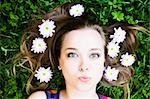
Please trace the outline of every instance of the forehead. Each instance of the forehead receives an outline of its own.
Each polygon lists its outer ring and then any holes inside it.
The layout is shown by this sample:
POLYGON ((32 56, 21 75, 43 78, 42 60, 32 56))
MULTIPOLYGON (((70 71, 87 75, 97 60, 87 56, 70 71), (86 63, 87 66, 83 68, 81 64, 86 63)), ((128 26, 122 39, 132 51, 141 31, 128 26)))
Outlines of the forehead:
POLYGON ((65 35, 63 42, 62 47, 66 47, 81 48, 102 48, 100 49, 104 48, 104 39, 103 39, 98 31, 94 29, 90 28, 82 28, 84 29, 80 29, 71 31, 65 35))

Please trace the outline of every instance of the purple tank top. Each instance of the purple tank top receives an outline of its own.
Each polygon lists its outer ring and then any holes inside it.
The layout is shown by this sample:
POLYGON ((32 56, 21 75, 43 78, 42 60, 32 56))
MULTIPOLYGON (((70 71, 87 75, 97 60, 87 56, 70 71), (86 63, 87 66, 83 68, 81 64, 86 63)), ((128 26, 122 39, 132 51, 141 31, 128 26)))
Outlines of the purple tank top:
MULTIPOLYGON (((49 91, 45 91, 47 98, 48 99, 59 99, 59 93, 54 94, 49 91)), ((105 96, 103 96, 97 93, 99 98, 100 99, 107 99, 107 97, 105 96)))

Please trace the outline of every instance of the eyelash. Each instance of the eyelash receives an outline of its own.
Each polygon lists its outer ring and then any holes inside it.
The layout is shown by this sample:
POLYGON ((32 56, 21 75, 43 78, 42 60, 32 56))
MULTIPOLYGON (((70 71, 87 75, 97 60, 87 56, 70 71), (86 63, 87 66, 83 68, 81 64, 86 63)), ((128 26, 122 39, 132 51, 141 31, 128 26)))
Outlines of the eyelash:
POLYGON ((89 57, 93 59, 96 59, 100 57, 100 54, 98 53, 92 53, 92 55, 91 53, 89 57))
POLYGON ((70 58, 78 57, 79 55, 77 53, 71 52, 67 54, 67 57, 70 58))
MULTIPOLYGON (((71 52, 67 54, 68 59, 69 58, 72 58, 79 57, 79 55, 77 53, 71 52)), ((100 57, 100 54, 98 53, 91 53, 89 56, 89 58, 94 59, 96 59, 100 57)))

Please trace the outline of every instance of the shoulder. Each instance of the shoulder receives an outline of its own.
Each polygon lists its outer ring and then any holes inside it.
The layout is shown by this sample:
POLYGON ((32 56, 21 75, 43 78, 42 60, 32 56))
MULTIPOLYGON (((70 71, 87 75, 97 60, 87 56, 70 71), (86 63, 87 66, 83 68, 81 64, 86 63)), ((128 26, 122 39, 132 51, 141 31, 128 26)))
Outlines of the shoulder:
POLYGON ((38 91, 33 93, 27 98, 30 99, 46 99, 46 96, 45 91, 38 91))

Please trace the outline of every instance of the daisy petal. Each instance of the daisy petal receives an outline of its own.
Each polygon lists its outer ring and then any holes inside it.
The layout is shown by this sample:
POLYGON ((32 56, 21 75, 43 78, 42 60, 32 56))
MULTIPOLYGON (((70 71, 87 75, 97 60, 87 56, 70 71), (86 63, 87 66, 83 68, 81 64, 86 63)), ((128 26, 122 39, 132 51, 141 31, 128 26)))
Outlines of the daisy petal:
POLYGON ((52 71, 51 71, 49 66, 46 70, 44 67, 40 67, 36 72, 35 77, 38 79, 36 80, 40 80, 40 84, 42 82, 46 82, 46 83, 51 80, 49 79, 52 79, 52 71))
POLYGON ((114 35, 110 35, 110 38, 114 38, 112 40, 112 42, 117 43, 123 42, 126 37, 124 36, 126 36, 126 32, 125 31, 120 28, 122 27, 117 28, 119 29, 114 28, 115 32, 114 35))
POLYGON ((117 56, 118 56, 120 46, 119 45, 112 42, 109 42, 107 46, 108 51, 108 55, 113 58, 117 56))
POLYGON ((34 53, 43 53, 46 49, 47 48, 46 43, 45 43, 43 38, 35 38, 35 40, 33 40, 31 48, 31 51, 34 51, 34 53))
POLYGON ((72 6, 70 10, 69 11, 70 15, 75 17, 80 16, 81 16, 84 11, 84 9, 83 5, 79 4, 75 4, 77 5, 72 6))
POLYGON ((41 36, 42 34, 44 38, 52 37, 53 33, 55 32, 54 28, 57 26, 54 25, 54 21, 50 20, 45 20, 47 21, 43 20, 41 21, 43 22, 40 26, 39 24, 39 29, 41 36))
POLYGON ((132 65, 135 61, 135 57, 131 55, 130 55, 127 53, 122 55, 120 60, 122 65, 123 65, 127 67, 132 65))
POLYGON ((104 73, 105 78, 109 81, 117 80, 118 74, 119 74, 119 70, 115 69, 116 68, 111 68, 109 65, 105 70, 105 75, 104 73))

